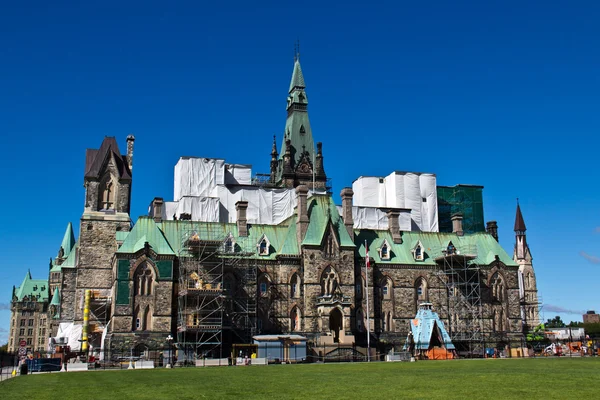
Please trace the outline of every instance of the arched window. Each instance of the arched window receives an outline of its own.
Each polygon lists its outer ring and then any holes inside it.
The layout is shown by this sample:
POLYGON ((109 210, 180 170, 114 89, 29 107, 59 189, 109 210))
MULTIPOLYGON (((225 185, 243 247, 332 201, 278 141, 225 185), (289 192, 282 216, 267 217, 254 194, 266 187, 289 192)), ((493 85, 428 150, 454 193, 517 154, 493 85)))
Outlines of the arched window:
POLYGON ((356 288, 356 295, 358 298, 362 298, 362 296, 364 285, 364 281, 361 275, 358 277, 357 277, 355 286, 356 288))
POLYGON ((332 296, 338 287, 339 283, 337 273, 333 268, 329 266, 323 272, 321 278, 321 294, 324 296, 332 296))
POLYGON ((497 272, 492 276, 491 283, 491 285, 492 295, 496 300, 501 302, 504 301, 505 297, 505 288, 504 281, 501 275, 497 272))
POLYGON ((296 273, 294 273, 290 281, 290 297, 293 298, 298 298, 300 297, 301 289, 301 281, 299 275, 296 273))
POLYGON ((365 318, 363 310, 360 306, 356 311, 356 326, 357 330, 361 332, 364 331, 364 324, 365 318))
POLYGON ((526 288, 528 289, 532 289, 532 283, 533 283, 531 271, 526 274, 526 288))
POLYGON ((270 284, 270 280, 267 274, 266 273, 261 275, 258 282, 259 282, 259 295, 263 297, 267 297, 269 293, 270 284))
POLYGON ((301 329, 301 319, 300 312, 298 308, 299 307, 294 307, 291 312, 290 315, 290 330, 294 332, 299 332, 301 329))
POLYGON ((382 296, 384 300, 388 300, 393 298, 393 286, 392 282, 390 278, 385 278, 382 282, 382 296))
POLYGON ((134 275, 134 293, 137 295, 143 295, 141 296, 151 295, 153 292, 153 286, 154 278, 152 269, 145 263, 139 266, 136 271, 134 275))
POLYGON ((114 206, 116 190, 116 186, 110 175, 106 174, 101 181, 99 187, 99 209, 104 210, 110 210, 115 208, 114 206))
POLYGON ((422 276, 415 281, 415 295, 416 305, 418 306, 419 303, 426 302, 428 301, 428 283, 422 276))
POLYGON ((229 273, 224 276, 223 281, 223 288, 225 293, 231 295, 234 293, 235 289, 235 277, 230 273, 229 273))

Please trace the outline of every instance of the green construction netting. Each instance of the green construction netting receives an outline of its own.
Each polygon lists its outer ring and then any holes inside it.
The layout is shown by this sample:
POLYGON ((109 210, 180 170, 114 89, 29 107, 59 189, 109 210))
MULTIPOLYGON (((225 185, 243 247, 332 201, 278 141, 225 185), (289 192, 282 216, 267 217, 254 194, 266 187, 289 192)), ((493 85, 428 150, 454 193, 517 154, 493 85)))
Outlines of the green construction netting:
POLYGON ((439 232, 452 232, 452 225, 451 216, 456 213, 463 213, 463 231, 467 233, 484 232, 485 230, 483 211, 483 205, 482 186, 475 186, 457 185, 452 187, 444 186, 437 186, 438 206, 439 228, 439 232))

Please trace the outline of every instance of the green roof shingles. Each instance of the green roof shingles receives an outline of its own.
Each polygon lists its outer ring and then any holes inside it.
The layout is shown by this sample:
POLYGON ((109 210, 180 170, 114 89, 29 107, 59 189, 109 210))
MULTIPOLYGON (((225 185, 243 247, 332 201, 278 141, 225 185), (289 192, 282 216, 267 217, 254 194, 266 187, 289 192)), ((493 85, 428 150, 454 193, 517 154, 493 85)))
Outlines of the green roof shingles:
POLYGON ((48 280, 32 279, 30 271, 28 271, 21 285, 13 290, 14 296, 16 297, 16 301, 23 301, 24 297, 26 296, 32 301, 44 302, 49 300, 48 280))
POLYGON ((330 196, 318 195, 313 195, 308 201, 308 211, 310 222, 304 239, 302 245, 312 245, 316 246, 321 244, 327 228, 331 224, 336 234, 339 243, 341 247, 355 247, 354 243, 345 227, 342 219, 339 214, 336 206, 330 196))

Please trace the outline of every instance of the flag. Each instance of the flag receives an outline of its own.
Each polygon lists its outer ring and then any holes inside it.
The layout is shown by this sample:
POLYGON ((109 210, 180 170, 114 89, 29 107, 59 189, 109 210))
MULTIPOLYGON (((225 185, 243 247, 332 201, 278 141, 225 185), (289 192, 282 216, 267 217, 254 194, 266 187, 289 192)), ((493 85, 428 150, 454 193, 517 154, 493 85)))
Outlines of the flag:
POLYGON ((366 268, 369 269, 370 267, 370 260, 368 252, 368 246, 365 242, 366 253, 365 260, 366 264, 366 268))

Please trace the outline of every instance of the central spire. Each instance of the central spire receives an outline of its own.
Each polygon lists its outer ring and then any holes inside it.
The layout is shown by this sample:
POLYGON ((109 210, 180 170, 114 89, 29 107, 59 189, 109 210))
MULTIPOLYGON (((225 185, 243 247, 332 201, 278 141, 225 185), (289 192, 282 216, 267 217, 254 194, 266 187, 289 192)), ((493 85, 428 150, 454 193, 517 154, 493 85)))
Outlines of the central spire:
POLYGON ((312 189, 314 181, 315 188, 325 189, 327 179, 323 167, 321 147, 316 151, 308 114, 308 100, 305 88, 305 81, 301 67, 299 53, 296 48, 293 70, 288 92, 287 103, 287 117, 280 152, 272 151, 271 176, 274 185, 288 187, 294 187, 303 184, 312 189))

